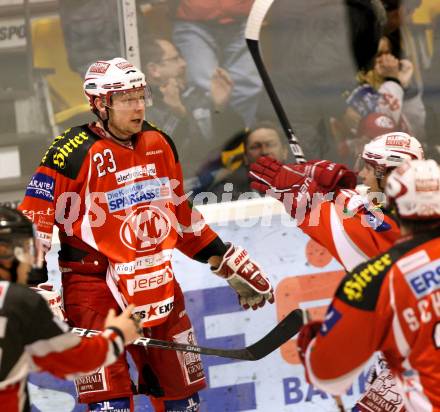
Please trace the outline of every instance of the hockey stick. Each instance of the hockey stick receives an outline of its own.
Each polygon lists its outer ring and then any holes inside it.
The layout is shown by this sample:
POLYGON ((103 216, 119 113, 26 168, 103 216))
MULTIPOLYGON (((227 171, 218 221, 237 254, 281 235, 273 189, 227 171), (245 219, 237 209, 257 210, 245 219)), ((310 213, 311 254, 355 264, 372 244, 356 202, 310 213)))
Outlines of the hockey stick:
POLYGON ((282 105, 271 81, 262 59, 259 47, 259 37, 261 28, 264 18, 272 4, 274 0, 255 0, 248 18, 245 31, 245 36, 248 48, 253 59, 278 118, 288 140, 292 152, 296 159, 297 163, 304 163, 305 160, 303 151, 298 142, 282 105))
MULTIPOLYGON (((255 343, 247 347, 240 349, 224 349, 210 348, 199 346, 155 339, 142 337, 133 342, 133 344, 139 346, 161 348, 161 349, 196 353, 235 359, 253 361, 258 360, 266 356, 275 350, 299 332, 300 329, 303 324, 303 315, 301 309, 295 309, 290 313, 265 336, 255 343)), ((71 332, 83 337, 91 337, 102 332, 99 331, 73 327, 71 332)))

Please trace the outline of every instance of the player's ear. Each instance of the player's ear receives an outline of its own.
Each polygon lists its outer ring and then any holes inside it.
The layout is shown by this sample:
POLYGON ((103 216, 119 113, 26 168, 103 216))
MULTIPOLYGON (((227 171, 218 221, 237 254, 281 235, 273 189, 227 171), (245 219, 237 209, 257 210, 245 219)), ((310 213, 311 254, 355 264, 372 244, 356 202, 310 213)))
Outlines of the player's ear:
POLYGON ((100 117, 102 119, 106 119, 107 117, 107 109, 103 100, 101 97, 96 97, 94 101, 96 109, 99 111, 100 117))

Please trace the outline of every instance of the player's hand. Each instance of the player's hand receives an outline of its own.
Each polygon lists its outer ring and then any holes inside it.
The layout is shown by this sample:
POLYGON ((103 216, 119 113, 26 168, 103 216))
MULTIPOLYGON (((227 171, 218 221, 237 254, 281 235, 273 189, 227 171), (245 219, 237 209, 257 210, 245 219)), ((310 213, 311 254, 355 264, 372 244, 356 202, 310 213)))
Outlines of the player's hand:
POLYGON ((235 290, 238 295, 240 305, 245 309, 251 308, 255 310, 263 306, 266 302, 273 303, 274 301, 273 289, 271 284, 267 277, 257 264, 250 259, 247 251, 240 247, 228 243, 228 249, 222 258, 220 265, 216 268, 211 268, 214 273, 226 279, 231 287, 235 290))
POLYGON ((318 161, 314 160, 301 164, 289 164, 285 165, 269 157, 261 157, 255 163, 251 164, 250 169, 249 176, 251 180, 251 187, 259 192, 268 194, 283 202, 288 213, 295 216, 298 205, 302 205, 306 208, 310 203, 314 194, 319 193, 325 194, 339 188, 354 188, 356 184, 356 174, 350 170, 344 165, 324 160, 318 161), (290 194, 289 198, 285 194, 290 194))
POLYGON ((321 327, 322 321, 311 321, 303 326, 300 331, 297 338, 297 348, 300 359, 303 365, 305 365, 305 355, 307 351, 308 346, 318 333, 321 327))
POLYGON ((125 345, 132 343, 135 340, 140 337, 139 331, 140 329, 139 321, 132 318, 132 310, 134 309, 134 305, 129 305, 120 315, 116 316, 116 313, 114 309, 110 309, 107 316, 105 321, 104 328, 109 328, 113 327, 119 329, 122 333, 124 337, 125 345))

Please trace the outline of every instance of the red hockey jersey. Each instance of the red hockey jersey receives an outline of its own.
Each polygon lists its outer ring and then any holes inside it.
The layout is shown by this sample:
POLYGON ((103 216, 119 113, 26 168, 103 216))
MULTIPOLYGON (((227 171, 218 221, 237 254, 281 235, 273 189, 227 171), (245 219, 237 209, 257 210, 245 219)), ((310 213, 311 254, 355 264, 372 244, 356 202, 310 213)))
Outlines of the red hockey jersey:
MULTIPOLYGON (((387 252, 357 267, 343 279, 328 310, 323 324, 316 338, 310 343, 306 355, 306 369, 311 383, 332 394, 343 394, 357 376, 373 353, 378 350, 383 353, 391 370, 397 378, 397 385, 400 389, 392 394, 376 393, 374 382, 368 396, 382 396, 385 402, 390 401, 384 410, 394 410, 402 395, 407 411, 426 412, 440 412, 440 231, 435 232, 423 234, 397 244, 387 252)), ((378 387, 385 387, 377 382, 378 387)))
MULTIPOLYGON (((132 147, 123 146, 103 136, 99 129, 86 125, 69 129, 53 141, 27 188, 25 198, 20 208, 37 226, 39 239, 49 245, 54 224, 59 227, 61 242, 72 243, 69 239, 79 239, 108 258, 107 283, 121 308, 132 302, 137 307, 133 310, 143 319, 145 327, 162 323, 173 308, 175 280, 171 264, 172 251, 176 247, 191 258, 218 237, 205 223, 201 215, 189 207, 183 188, 181 169, 173 142, 159 130, 145 122, 142 131, 134 137, 132 147)), ((69 268, 60 268, 68 277, 69 268)))
POLYGON ((325 201, 310 211, 306 212, 304 219, 298 222, 300 229, 321 245, 328 249, 331 255, 337 259, 346 270, 350 270, 369 259, 389 249, 399 237, 400 231, 396 221, 388 214, 378 207, 372 208, 366 196, 361 195, 356 191, 343 189, 335 192, 334 198, 330 201, 325 201))

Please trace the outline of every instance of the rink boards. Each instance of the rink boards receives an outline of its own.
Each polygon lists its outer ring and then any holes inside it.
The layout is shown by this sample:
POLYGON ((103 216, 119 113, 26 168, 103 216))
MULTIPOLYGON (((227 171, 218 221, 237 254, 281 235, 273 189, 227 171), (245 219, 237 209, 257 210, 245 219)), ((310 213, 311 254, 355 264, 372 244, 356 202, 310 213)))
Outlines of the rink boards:
MULTIPOLYGON (((302 233, 277 202, 265 198, 227 204, 205 206, 201 209, 206 219, 225 241, 244 246, 269 275, 276 291, 276 302, 257 311, 243 311, 238 304, 235 294, 222 279, 212 275, 207 266, 193 261, 176 251, 173 258, 174 272, 185 293, 187 309, 192 319, 199 345, 224 348, 246 347, 261 338, 279 322, 283 315, 297 307, 308 308, 314 318, 322 317, 330 298, 343 274, 340 265, 324 250, 302 233)), ((204 356, 203 360, 209 387, 201 393, 202 403, 202 412, 245 412, 324 411, 338 411, 332 397, 307 384, 298 357, 293 339, 265 358, 256 362, 235 361, 221 358, 204 356)), ((51 412, 58 411, 61 403, 65 412, 86 410, 74 402, 75 389, 72 383, 59 380, 45 374, 35 374, 30 377, 30 390, 34 411, 51 412)), ((364 387, 365 376, 361 375, 347 396, 342 397, 346 406, 351 406, 364 387)), ((50 277, 57 283, 56 245, 49 255, 50 277)), ((151 411, 148 401, 142 396, 136 396, 136 411, 151 411)))

